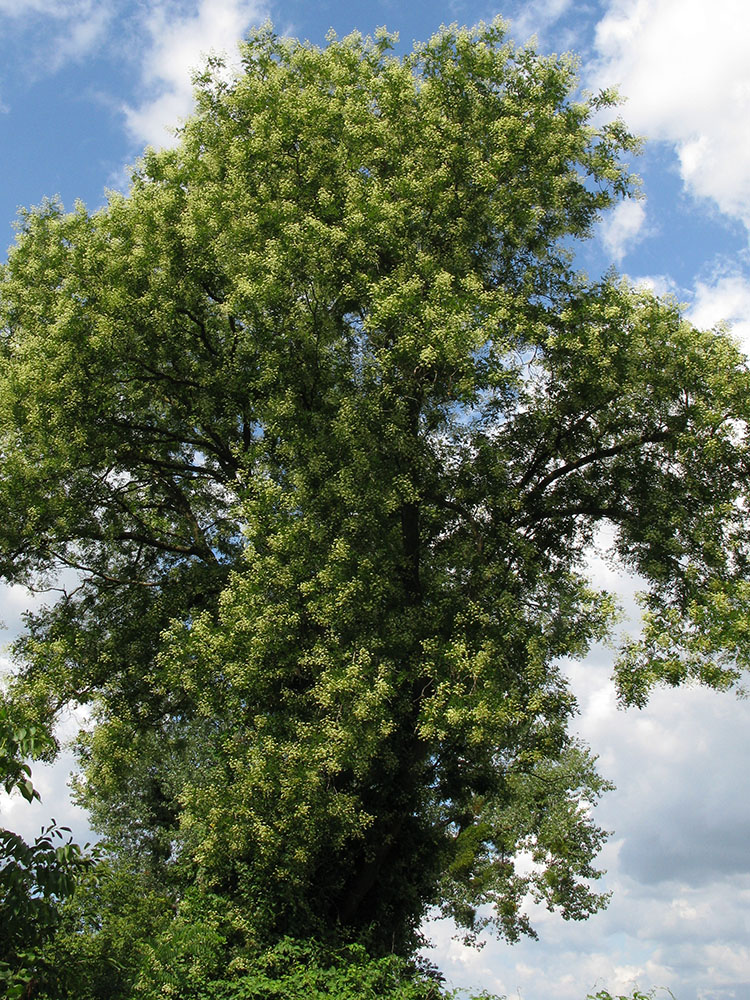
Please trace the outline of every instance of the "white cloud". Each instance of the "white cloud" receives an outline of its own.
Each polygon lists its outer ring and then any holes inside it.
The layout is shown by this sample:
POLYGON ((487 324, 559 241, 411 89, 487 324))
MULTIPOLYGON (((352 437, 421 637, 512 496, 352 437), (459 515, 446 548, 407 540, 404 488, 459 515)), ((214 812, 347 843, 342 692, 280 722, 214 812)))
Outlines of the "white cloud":
POLYGON ((696 281, 692 290, 679 287, 673 279, 666 275, 646 275, 629 278, 635 285, 649 289, 661 297, 670 296, 678 301, 691 303, 685 312, 686 318, 699 329, 710 329, 723 324, 729 327, 730 332, 739 342, 745 352, 750 356, 750 277, 735 267, 728 268, 719 266, 710 279, 696 281))
MULTIPOLYGON (((0 31, 7 36, 15 35, 11 44, 15 50, 24 52, 22 75, 32 79, 55 73, 68 63, 81 61, 98 45, 105 42, 107 28, 115 14, 114 4, 105 0, 0 0, 0 31)), ((0 99, 0 114, 11 111, 10 107, 0 99)))
MULTIPOLYGON (((0 826, 13 830, 29 842, 39 835, 40 829, 50 824, 53 816, 59 825, 70 827, 77 842, 81 844, 94 840, 85 810, 73 804, 68 791, 68 780, 71 773, 76 770, 76 762, 70 744, 90 719, 90 710, 84 706, 69 706, 61 713, 56 726, 56 736, 63 749, 53 763, 32 762, 32 780, 42 799, 28 804, 17 791, 9 794, 0 788, 0 826)), ((24 630, 23 612, 36 610, 59 596, 48 592, 33 592, 22 586, 2 583, 0 587, 0 616, 4 630, 0 635, 0 641, 5 647, 24 630)), ((0 652, 0 690, 14 669, 11 659, 5 652, 0 652)), ((57 586, 70 586, 76 578, 74 572, 66 571, 55 581, 57 586)))
MULTIPOLYGON (((20 634, 23 629, 22 615, 25 611, 37 609, 49 600, 49 596, 44 592, 33 593, 23 586, 19 585, 11 585, 2 583, 0 587, 0 620, 4 633, 0 633, 0 643, 9 642, 20 634)), ((0 677, 2 672, 0 662, 0 677)))
MULTIPOLYGON (((90 719, 90 709, 80 706, 70 706, 62 712, 54 732, 63 749, 53 763, 31 762, 32 781, 41 798, 29 803, 16 790, 10 794, 0 787, 0 827, 12 830, 29 843, 54 819, 58 825, 68 827, 77 843, 93 842, 96 838, 90 827, 86 811, 72 802, 68 787, 69 776, 78 768, 70 744, 90 719)), ((8 635, 13 637, 22 631, 21 615, 23 611, 37 607, 48 599, 48 595, 34 594, 22 587, 2 584, 0 588, 0 597, 8 635)), ((10 659, 5 655, 0 655, 0 688, 13 669, 10 659)))
POLYGON ((55 16, 61 16, 64 12, 64 4, 57 0, 0 0, 0 13, 12 17, 23 17, 32 14, 43 14, 55 16))
POLYGON ((103 37, 114 13, 110 5, 86 3, 80 5, 76 16, 71 16, 71 5, 68 5, 67 28, 56 41, 50 68, 56 70, 69 61, 79 60, 89 53, 103 37))
POLYGON ((750 115, 750 6, 743 0, 612 0, 597 27, 595 44, 599 57, 588 82, 595 86, 618 85, 627 102, 623 112, 630 126, 646 135, 673 143, 677 149, 683 181, 692 194, 712 199, 722 211, 739 218, 750 228, 750 131, 745 127, 750 115))
POLYGON ((148 143, 162 147, 170 142, 169 132, 190 113, 193 101, 192 74, 211 52, 236 56, 237 43, 252 25, 261 22, 267 15, 267 0, 164 0, 138 5, 122 0, 0 0, 0 20, 25 35, 30 55, 26 65, 33 75, 44 75, 58 70, 71 61, 79 61, 100 45, 111 53, 113 46, 119 46, 115 58, 131 58, 139 68, 141 103, 118 104, 118 109, 124 113, 127 129, 138 144, 148 143), (116 21, 118 31, 111 31, 116 21))
POLYGON ((532 0, 520 6, 519 13, 512 17, 513 34, 520 41, 524 41, 533 35, 539 36, 566 14, 572 5, 572 0, 532 0))
POLYGON ((642 275, 627 278, 637 287, 646 289, 650 291, 661 298, 670 296, 679 298, 678 294, 678 287, 675 281, 670 276, 662 274, 655 274, 651 275, 642 275))
MULTIPOLYGON (((750 703, 704 689, 657 690, 645 710, 620 711, 610 676, 612 651, 597 646, 585 661, 564 664, 581 711, 575 729, 600 756, 599 768, 618 787, 603 799, 596 811, 597 822, 614 833, 597 862, 607 873, 598 888, 614 891, 610 907, 584 923, 566 922, 537 905, 530 914, 541 941, 523 940, 512 948, 491 941, 478 953, 450 939, 451 927, 437 923, 425 929, 437 946, 430 956, 439 963, 452 985, 487 989, 525 1000, 576 1000, 605 988, 615 996, 658 986, 669 987, 680 1000, 725 1000, 750 994, 750 954, 746 947, 746 916, 750 893, 750 859, 746 847, 750 825, 750 802, 745 762, 750 754, 750 703), (726 953, 733 959, 722 964, 726 953)), ((619 592, 635 626, 633 592, 639 584, 609 560, 593 553, 587 566, 596 585, 619 592)), ((602 530, 596 547, 604 553, 612 542, 612 531, 602 530)))
MULTIPOLYGON (((584 38, 586 31, 586 21, 578 16, 581 12, 580 7, 571 0, 509 0, 499 11, 510 23, 510 33, 514 40, 522 45, 534 39, 540 51, 564 52, 569 51, 580 51, 584 44, 584 38)), ((499 10, 495 5, 487 9, 486 15, 487 19, 493 17, 499 10)))
POLYGON ((71 830, 75 841, 81 844, 97 839, 90 829, 86 812, 71 802, 68 790, 68 782, 70 775, 77 767, 72 751, 63 751, 52 765, 33 761, 31 776, 35 789, 40 793, 41 801, 28 802, 16 791, 10 795, 0 788, 0 827, 11 830, 21 836, 27 843, 33 841, 43 827, 48 826, 54 818, 58 825, 67 827, 71 830))
POLYGON ((609 215, 600 223, 599 234, 607 253, 619 264, 625 256, 645 235, 646 213, 644 201, 628 199, 619 203, 609 215))
POLYGON ((31 762, 31 780, 41 799, 29 803, 16 791, 10 794, 0 788, 0 827, 12 830, 28 842, 33 841, 43 827, 47 826, 54 820, 58 825, 69 828, 75 841, 80 844, 95 842, 97 838, 91 829, 86 811, 72 802, 68 787, 71 774, 77 771, 77 763, 73 752, 66 744, 73 740, 89 718, 85 709, 70 710, 57 729, 57 735, 63 745, 63 749, 53 763, 31 762))
POLYGON ((436 923, 426 929, 437 945, 433 954, 454 986, 483 987, 525 1000, 577 1000, 604 987, 615 995, 656 986, 669 987, 680 1000, 720 1000, 749 995, 750 953, 746 946, 746 916, 750 893, 750 866, 746 848, 750 819, 747 773, 743 764, 750 752, 750 704, 699 688, 656 692, 645 711, 618 711, 605 657, 600 652, 569 672, 582 709, 578 729, 600 755, 600 770, 617 784, 617 790, 605 796, 597 811, 597 821, 616 834, 603 851, 599 864, 609 870, 599 888, 614 890, 609 909, 582 923, 564 921, 538 906, 531 917, 541 942, 523 940, 511 948, 490 941, 479 954, 450 939, 450 928, 436 923))
POLYGON ((199 5, 188 12, 172 3, 159 3, 151 6, 144 26, 150 42, 142 58, 142 85, 152 96, 135 107, 127 105, 124 109, 127 127, 135 140, 162 147, 170 142, 168 132, 190 113, 193 100, 191 75, 211 52, 235 55, 238 42, 251 25, 264 19, 266 10, 264 0, 200 0, 199 5))
POLYGON ((103 38, 108 25, 116 13, 114 3, 107 0, 0 0, 0 16, 20 31, 25 31, 32 41, 27 43, 29 54, 24 66, 34 74, 55 72, 68 62, 80 60, 89 53, 103 38))
POLYGON ((689 320, 700 328, 711 328, 722 322, 729 323, 732 333, 739 341, 746 353, 750 356, 750 280, 739 272, 720 276, 710 283, 700 281, 696 283, 694 300, 688 315, 689 320))

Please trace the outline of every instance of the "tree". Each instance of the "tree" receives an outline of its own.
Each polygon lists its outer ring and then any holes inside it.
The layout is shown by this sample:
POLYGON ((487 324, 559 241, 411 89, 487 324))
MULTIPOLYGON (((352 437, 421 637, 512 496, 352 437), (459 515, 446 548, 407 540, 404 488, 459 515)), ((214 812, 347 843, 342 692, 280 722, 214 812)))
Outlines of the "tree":
MULTIPOLYGON (((90 866, 92 858, 83 854, 78 846, 64 836, 68 828, 58 826, 53 820, 30 845, 12 831, 0 828, 0 946, 0 983, 4 983, 4 996, 10 999, 32 997, 41 974, 40 951, 54 932, 60 918, 60 903, 73 893, 77 877, 90 866)), ((43 750, 49 741, 42 732, 14 727, 6 705, 0 702, 0 779, 6 793, 18 792, 29 802, 41 799, 31 780, 31 769, 22 758, 43 750)))
POLYGON ((472 936, 488 923, 511 940, 532 931, 522 905, 528 892, 569 918, 584 918, 605 903, 591 884, 602 835, 588 809, 606 786, 590 753, 567 732, 576 707, 558 663, 609 634, 615 602, 586 581, 586 553, 602 524, 613 530, 615 551, 650 586, 643 639, 625 648, 617 668, 623 700, 640 704, 656 683, 734 686, 747 666, 748 365, 726 333, 692 329, 675 306, 610 276, 593 285, 571 269, 570 241, 587 237, 601 212, 634 190, 625 159, 638 145, 620 121, 596 125, 613 95, 576 97, 575 63, 511 45, 497 22, 471 30, 446 29, 402 60, 393 56, 391 36, 332 38, 324 50, 261 31, 243 44, 244 74, 234 79, 214 62, 197 81, 197 110, 170 151, 147 152, 130 191, 93 214, 48 203, 25 214, 0 285, 4 359, 0 377, 2 570, 8 580, 33 583, 75 570, 75 581, 54 605, 29 616, 14 693, 19 710, 46 721, 67 701, 91 703, 98 725, 81 743, 81 798, 116 849, 173 894, 178 920, 195 884, 235 954, 267 948, 287 936, 364 944, 372 954, 411 953, 429 907, 452 916, 472 936))

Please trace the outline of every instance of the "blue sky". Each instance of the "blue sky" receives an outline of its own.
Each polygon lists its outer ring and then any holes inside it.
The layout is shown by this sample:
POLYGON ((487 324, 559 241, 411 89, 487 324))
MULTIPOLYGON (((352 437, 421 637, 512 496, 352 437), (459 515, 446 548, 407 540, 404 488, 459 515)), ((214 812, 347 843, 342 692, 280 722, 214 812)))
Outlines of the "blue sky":
MULTIPOLYGON (((191 111, 190 71, 209 49, 233 52, 238 38, 269 16, 279 31, 323 43, 327 30, 372 32, 380 24, 400 33, 402 51, 452 20, 468 24, 502 14, 519 42, 536 34, 540 50, 579 52, 583 87, 618 85, 627 102, 621 112, 631 126, 650 141, 635 168, 643 178, 641 201, 627 201, 602 221, 597 236, 579 251, 579 264, 594 277, 611 265, 684 303, 691 318, 702 327, 728 320, 747 349, 750 345, 750 7, 745 0, 536 0, 499 6, 479 0, 349 3, 290 0, 0 0, 0 243, 9 245, 16 208, 58 194, 69 208, 78 197, 92 209, 104 204, 106 188, 127 189, 128 169, 146 144, 170 143, 170 127, 191 111)), ((645 711, 618 712, 609 678, 610 651, 598 648, 585 662, 568 667, 582 709, 577 728, 601 756, 601 768, 619 787, 602 802, 598 820, 614 833, 602 856, 613 898, 609 910, 584 924, 568 924, 544 911, 535 915, 541 940, 510 947, 490 941, 482 951, 469 951, 454 941, 446 925, 431 925, 435 959, 455 985, 482 987, 527 1000, 581 1000, 596 988, 670 987, 677 1000, 744 1000, 750 996, 750 794, 750 704, 699 690, 657 693, 645 711)), ((86 820, 69 805, 64 784, 70 759, 36 773, 44 804, 33 809, 20 801, 1 800, 2 823, 31 837, 49 814, 68 821, 85 838, 86 820)), ((597 581, 618 589, 631 612, 636 583, 600 559, 592 560, 597 581)), ((17 589, 0 593, 1 613, 11 635, 30 596, 17 589)))

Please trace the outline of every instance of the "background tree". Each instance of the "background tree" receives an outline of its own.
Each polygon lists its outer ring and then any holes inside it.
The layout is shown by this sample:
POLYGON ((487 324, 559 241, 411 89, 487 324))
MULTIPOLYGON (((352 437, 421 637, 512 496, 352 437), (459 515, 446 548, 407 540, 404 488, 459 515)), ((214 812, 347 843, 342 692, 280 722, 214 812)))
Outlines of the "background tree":
POLYGON ((733 686, 747 665, 747 366, 727 335, 693 330, 675 306, 610 278, 592 286, 570 269, 569 241, 588 236, 600 212, 633 190, 625 160, 637 145, 620 122, 595 126, 612 95, 575 98, 575 64, 509 44, 499 22, 470 31, 446 29, 404 59, 392 57, 390 37, 333 39, 325 50, 261 32, 243 46, 244 75, 232 80, 215 64, 198 81, 198 107, 173 150, 147 154, 127 197, 113 196, 104 211, 66 215, 54 202, 25 214, 0 287, 4 332, 0 398, 3 573, 20 583, 75 569, 77 583, 55 604, 29 617, 27 635, 16 644, 18 709, 46 722, 68 701, 92 703, 97 725, 81 742, 81 798, 118 852, 189 911, 191 884, 220 912, 225 945, 234 956, 261 951, 288 935, 364 944, 373 954, 413 952, 424 914, 434 905, 473 934, 489 923, 511 940, 532 930, 522 908, 527 892, 573 919, 586 917, 605 901, 590 887, 602 835, 588 809, 605 787, 588 752, 567 733, 576 706, 558 664, 606 635, 614 617, 613 600, 587 583, 585 556, 601 524, 613 529, 616 551, 651 587, 643 639, 625 648, 617 673, 624 700, 640 703, 656 682, 733 686))

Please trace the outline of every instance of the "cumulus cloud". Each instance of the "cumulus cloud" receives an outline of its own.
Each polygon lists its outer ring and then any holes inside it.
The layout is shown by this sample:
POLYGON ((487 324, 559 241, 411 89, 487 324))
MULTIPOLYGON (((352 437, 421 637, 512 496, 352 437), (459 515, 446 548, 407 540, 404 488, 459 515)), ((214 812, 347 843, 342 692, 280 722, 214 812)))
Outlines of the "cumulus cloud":
POLYGON ((627 102, 624 112, 630 126, 653 138, 667 141, 676 145, 683 182, 693 194, 712 199, 722 211, 739 218, 750 228, 750 131, 744 126, 750 116, 750 7, 742 0, 650 0, 610 0, 605 15, 597 25, 595 45, 598 57, 589 78, 592 86, 618 85, 627 102))
POLYGON ((533 908, 532 921, 540 935, 540 942, 524 940, 512 947, 491 942, 479 953, 451 939, 451 928, 436 923, 427 929, 436 946, 432 955, 455 986, 483 987, 525 1000, 575 1000, 604 987, 614 994, 628 993, 634 988, 669 987, 680 1000, 722 1000, 745 995, 742 984, 750 982, 750 961, 745 926, 750 887, 746 846, 750 820, 750 801, 743 762, 750 751, 750 704, 700 688, 656 692, 645 711, 617 709, 606 651, 597 649, 592 657, 568 669, 582 710, 577 728, 600 755, 600 769, 618 788, 604 798, 597 811, 598 822, 615 833, 599 860, 608 873, 598 887, 614 892, 609 909, 583 923, 567 922, 539 907, 533 908), (723 954, 732 954, 732 961, 722 965, 723 954))
POLYGON ((600 238, 607 252, 617 263, 621 262, 626 255, 646 234, 646 211, 644 201, 631 199, 619 203, 614 209, 601 223, 599 229, 600 238))
POLYGON ((682 288, 668 275, 645 275, 629 278, 635 285, 649 289, 661 297, 670 296, 681 302, 690 303, 685 315, 699 329, 710 329, 722 325, 726 326, 745 352, 750 357, 750 275, 743 273, 736 264, 717 268, 710 277, 696 280, 691 289, 682 288))
POLYGON ((694 300, 688 315, 692 323, 701 328, 710 328, 720 323, 728 324, 733 334, 739 341, 745 352, 750 356, 750 278, 738 272, 718 276, 712 281, 700 281, 696 283, 694 300))
MULTIPOLYGON (((619 710, 610 674, 612 651, 599 645, 585 660, 564 664, 581 711, 574 729, 599 755, 599 769, 618 786, 597 806, 596 821, 613 833, 597 864, 608 872, 597 888, 614 892, 610 907, 584 923, 567 922, 533 904, 530 915, 541 941, 524 940, 512 947, 490 941, 480 953, 451 939, 451 927, 435 923, 426 929, 436 946, 431 954, 454 986, 478 987, 526 1000, 575 1000, 604 988, 617 995, 658 986, 668 987, 681 1000, 725 1000, 744 995, 750 981, 750 953, 746 945, 746 916, 750 895, 750 862, 747 855, 750 807, 744 763, 750 755, 750 703, 700 688, 655 691, 645 710, 619 710)), ((639 584, 603 555, 593 553, 588 568, 596 585, 618 592, 631 616, 631 628, 638 627, 633 595, 639 584)), ((601 554, 612 544, 611 532, 604 530, 596 542, 601 554)))
MULTIPOLYGON (((4 640, 8 644, 23 631, 23 613, 37 609, 48 602, 48 595, 43 592, 33 593, 24 586, 15 584, 11 585, 3 583, 0 587, 0 610, 1 622, 0 627, 4 630, 4 634, 0 632, 0 641, 4 640)), ((2 657, 0 657, 0 677, 2 673, 2 657)))
POLYGON ((148 43, 142 59, 142 82, 144 90, 157 96, 150 96, 136 106, 124 106, 127 129, 136 141, 163 147, 171 141, 168 132, 190 113, 193 97, 191 75, 210 52, 235 54, 237 43, 250 26, 264 20, 266 10, 263 0, 200 0, 197 6, 186 7, 172 3, 157 3, 150 7, 144 26, 148 43))
POLYGON ((657 893, 667 901, 691 891, 699 904, 721 884, 743 878, 750 884, 750 858, 747 852, 747 839, 750 828, 750 804, 744 791, 746 782, 741 772, 721 762, 747 760, 750 755, 747 708, 728 697, 697 689, 678 692, 657 691, 647 713, 627 712, 582 719, 595 748, 605 747, 601 767, 619 786, 616 798, 603 804, 602 821, 614 827, 623 838, 617 856, 617 871, 648 891, 661 886, 657 893), (690 781, 675 781, 674 775, 690 775, 690 781))

